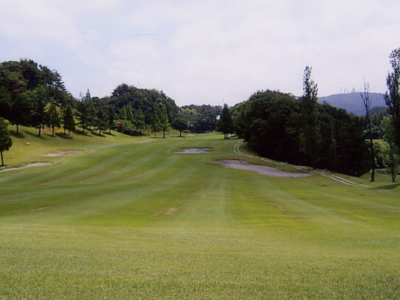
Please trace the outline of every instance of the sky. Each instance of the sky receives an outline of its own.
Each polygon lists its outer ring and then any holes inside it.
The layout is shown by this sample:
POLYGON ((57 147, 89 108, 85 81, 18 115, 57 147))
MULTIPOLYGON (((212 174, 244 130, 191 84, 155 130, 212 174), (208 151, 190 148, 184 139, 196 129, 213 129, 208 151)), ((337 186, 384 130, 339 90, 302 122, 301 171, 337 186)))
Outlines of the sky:
POLYGON ((400 1, 396 0, 272 0, 185 0, 67 0, 0 0, 0 61, 30 59, 60 73, 68 91, 78 98, 89 89, 92 96, 109 96, 118 85, 125 83, 140 88, 162 90, 180 106, 192 104, 231 105, 247 100, 252 94, 260 90, 277 90, 299 96, 303 94, 303 74, 306 66, 312 67, 312 78, 318 85, 320 97, 343 92, 362 89, 364 80, 369 83, 370 91, 384 93, 386 89, 386 76, 391 69, 389 56, 392 50, 400 47, 400 1))

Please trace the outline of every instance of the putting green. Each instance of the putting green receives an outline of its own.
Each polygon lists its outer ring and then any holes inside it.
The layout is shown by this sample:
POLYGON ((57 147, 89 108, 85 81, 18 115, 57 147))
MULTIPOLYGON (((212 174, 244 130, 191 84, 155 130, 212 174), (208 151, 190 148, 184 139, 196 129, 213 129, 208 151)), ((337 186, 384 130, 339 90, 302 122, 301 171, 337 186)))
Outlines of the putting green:
MULTIPOLYGON (((0 173, 0 299, 157 299, 162 298, 187 299, 286 299, 290 298, 329 299, 398 298, 400 289, 400 187, 389 183, 389 178, 379 177, 377 183, 371 184, 365 179, 352 179, 369 187, 348 186, 319 175, 301 178, 281 178, 265 177, 249 171, 229 169, 214 161, 241 158, 234 150, 237 140, 223 140, 222 135, 207 134, 176 138, 129 138, 117 136, 79 138, 72 142, 44 139, 26 159, 30 162, 46 161, 53 165, 0 173), (206 148, 214 150, 210 153, 178 154, 175 149, 206 148), (67 150, 80 152, 57 157, 42 157, 46 153, 58 153, 67 150)), ((13 158, 22 165, 22 158, 13 158)), ((31 145, 38 140, 30 137, 31 145)))

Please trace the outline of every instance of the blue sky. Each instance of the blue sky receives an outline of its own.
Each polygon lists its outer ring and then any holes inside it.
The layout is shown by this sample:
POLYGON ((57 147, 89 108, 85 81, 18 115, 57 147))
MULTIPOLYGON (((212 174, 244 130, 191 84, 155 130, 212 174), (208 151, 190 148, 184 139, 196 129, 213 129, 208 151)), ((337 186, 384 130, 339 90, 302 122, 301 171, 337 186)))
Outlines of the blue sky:
POLYGON ((232 105, 248 99, 250 95, 258 90, 273 89, 298 95, 302 95, 302 79, 305 66, 310 66, 314 69, 312 77, 318 84, 320 96, 325 96, 363 87, 363 79, 369 82, 371 92, 386 92, 386 75, 390 71, 389 54, 394 49, 400 47, 400 1, 390 0, 338 0, 334 1, 298 0, 265 1, 253 0, 242 1, 212 0, 165 1, 149 0, 145 1, 103 0, 92 1, 78 0, 0 0, 0 61, 16 60, 28 58, 57 71, 61 74, 68 90, 76 97, 90 89, 92 95, 101 97, 110 95, 113 89, 121 83, 126 83, 137 87, 162 90, 180 106, 188 104, 208 104, 219 105, 224 102, 232 105))

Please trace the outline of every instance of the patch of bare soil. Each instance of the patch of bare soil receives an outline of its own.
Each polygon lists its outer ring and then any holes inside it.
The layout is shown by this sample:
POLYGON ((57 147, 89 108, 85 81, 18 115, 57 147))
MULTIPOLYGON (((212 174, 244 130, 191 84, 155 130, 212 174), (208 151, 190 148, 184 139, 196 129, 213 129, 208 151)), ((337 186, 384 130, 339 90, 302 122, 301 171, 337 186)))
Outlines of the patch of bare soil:
POLYGON ((311 176, 310 174, 302 173, 298 173, 290 172, 279 170, 275 168, 266 166, 256 165, 251 164, 246 161, 236 160, 221 160, 216 162, 221 163, 225 166, 225 167, 233 169, 238 169, 243 170, 252 171, 264 176, 274 177, 289 178, 307 177, 311 176))
POLYGON ((32 167, 49 166, 53 164, 51 163, 31 163, 33 164, 29 164, 22 167, 14 168, 5 169, 0 171, 0 173, 2 172, 6 172, 10 171, 23 169, 32 167))
POLYGON ((41 156, 54 157, 63 156, 67 154, 78 153, 82 152, 80 151, 65 151, 63 152, 59 153, 55 153, 45 154, 41 156))

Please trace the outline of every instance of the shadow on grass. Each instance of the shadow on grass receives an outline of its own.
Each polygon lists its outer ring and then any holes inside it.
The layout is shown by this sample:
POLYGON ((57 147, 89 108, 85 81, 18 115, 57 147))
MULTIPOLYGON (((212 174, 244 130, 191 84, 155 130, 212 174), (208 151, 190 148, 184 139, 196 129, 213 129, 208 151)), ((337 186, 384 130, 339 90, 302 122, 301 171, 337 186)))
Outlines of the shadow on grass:
POLYGON ((16 138, 20 138, 21 139, 25 137, 25 136, 20 130, 18 133, 14 130, 10 130, 10 135, 16 138))
POLYGON ((71 130, 71 132, 77 135, 85 136, 88 137, 92 137, 90 133, 91 133, 90 130, 86 129, 85 129, 84 133, 82 130, 71 130))
POLYGON ((376 190, 389 190, 397 188, 399 185, 400 187, 400 183, 395 183, 397 184, 394 184, 379 186, 371 189, 376 190))
POLYGON ((62 139, 63 139, 69 140, 74 139, 66 133, 56 133, 56 136, 62 139))
POLYGON ((35 134, 31 132, 25 131, 25 133, 32 136, 36 138, 44 139, 43 134, 43 132, 40 137, 37 133, 35 134))
POLYGON ((101 133, 91 132, 92 135, 105 138, 106 136, 101 133))
POLYGON ((103 134, 111 136, 117 136, 112 133, 108 132, 103 132, 103 134))

